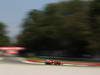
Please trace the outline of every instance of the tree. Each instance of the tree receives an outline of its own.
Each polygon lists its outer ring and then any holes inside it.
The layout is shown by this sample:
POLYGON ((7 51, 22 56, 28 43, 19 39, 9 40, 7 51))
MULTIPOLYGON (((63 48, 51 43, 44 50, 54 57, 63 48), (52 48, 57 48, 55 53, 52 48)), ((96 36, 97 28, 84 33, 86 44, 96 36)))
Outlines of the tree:
POLYGON ((93 52, 93 55, 99 55, 100 53, 100 0, 93 0, 90 5, 89 16, 88 20, 88 24, 90 27, 92 34, 89 39, 90 43, 90 46, 88 46, 92 49, 90 50, 94 50, 90 52, 93 52))
POLYGON ((4 23, 0 22, 0 47, 5 46, 9 46, 9 37, 5 34, 7 33, 5 29, 6 25, 4 23))
POLYGON ((57 54, 57 51, 62 51, 62 57, 64 52, 65 56, 82 57, 86 52, 88 43, 87 39, 88 37, 91 33, 89 29, 89 27, 86 23, 87 13, 86 15, 88 8, 88 4, 87 2, 77 1, 71 1, 69 2, 65 2, 49 4, 43 11, 33 10, 30 12, 29 13, 23 23, 23 27, 24 29, 21 35, 19 36, 18 41, 18 45, 27 47, 28 51, 27 49, 26 52, 32 52, 40 54, 45 51, 48 51, 49 54, 51 51, 51 56, 54 51, 56 51, 57 54), (68 55, 66 54, 65 53, 65 52, 69 54, 68 55))

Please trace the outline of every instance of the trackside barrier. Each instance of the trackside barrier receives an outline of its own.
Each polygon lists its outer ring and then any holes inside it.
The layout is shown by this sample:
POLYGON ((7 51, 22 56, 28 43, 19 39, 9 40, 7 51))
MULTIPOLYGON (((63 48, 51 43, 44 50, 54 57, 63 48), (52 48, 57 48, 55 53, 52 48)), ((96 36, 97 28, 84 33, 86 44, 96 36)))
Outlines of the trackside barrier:
MULTIPOLYGON (((67 65, 80 66, 100 66, 100 63, 85 63, 73 62, 62 62, 62 65, 67 65)), ((44 61, 34 60, 25 60, 24 63, 35 64, 45 64, 44 61)))

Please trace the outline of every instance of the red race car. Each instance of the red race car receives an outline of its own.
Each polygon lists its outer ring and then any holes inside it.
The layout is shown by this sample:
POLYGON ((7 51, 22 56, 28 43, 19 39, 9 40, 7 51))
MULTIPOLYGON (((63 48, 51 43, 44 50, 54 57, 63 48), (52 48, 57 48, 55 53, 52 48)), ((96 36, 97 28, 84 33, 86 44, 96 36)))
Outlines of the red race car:
POLYGON ((61 65, 61 62, 59 61, 54 61, 53 64, 56 65, 61 65))
POLYGON ((45 63, 47 65, 61 65, 61 62, 60 61, 52 60, 46 60, 45 63))

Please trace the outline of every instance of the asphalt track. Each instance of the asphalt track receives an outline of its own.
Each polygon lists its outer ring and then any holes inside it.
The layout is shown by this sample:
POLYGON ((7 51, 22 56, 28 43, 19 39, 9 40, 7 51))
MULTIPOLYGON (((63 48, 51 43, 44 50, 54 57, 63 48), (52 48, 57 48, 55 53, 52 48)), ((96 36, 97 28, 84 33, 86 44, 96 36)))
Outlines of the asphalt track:
POLYGON ((63 66, 52 66, 38 65, 33 65, 19 64, 15 64, 1 63, 0 66, 0 75, 100 75, 100 67, 77 67, 63 66))
POLYGON ((16 57, 3 57, 1 58, 0 59, 0 63, 4 63, 15 64, 24 64, 21 60, 23 59, 16 57))
POLYGON ((0 75, 100 75, 100 67, 85 67, 71 66, 56 66, 42 65, 31 64, 30 66, 30 64, 26 64, 20 61, 22 60, 22 59, 14 57, 6 57, 4 58, 0 58, 0 75))

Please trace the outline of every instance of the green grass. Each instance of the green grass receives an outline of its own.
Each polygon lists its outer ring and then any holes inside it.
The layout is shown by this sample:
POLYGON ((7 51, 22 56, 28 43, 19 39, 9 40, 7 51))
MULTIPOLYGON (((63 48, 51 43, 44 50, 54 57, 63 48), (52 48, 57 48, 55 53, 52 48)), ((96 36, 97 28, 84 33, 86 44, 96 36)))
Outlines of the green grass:
MULTIPOLYGON (((87 61, 83 60, 85 61, 81 60, 83 61, 79 60, 59 60, 57 61, 68 62, 78 62, 91 63, 100 63, 100 62, 94 61, 87 61)), ((29 60, 47 60, 48 59, 52 60, 56 60, 58 59, 53 59, 40 57, 24 57, 24 59, 29 60)))
POLYGON ((44 58, 34 57, 23 57, 27 60, 36 60, 34 59, 39 60, 46 60, 44 58))

